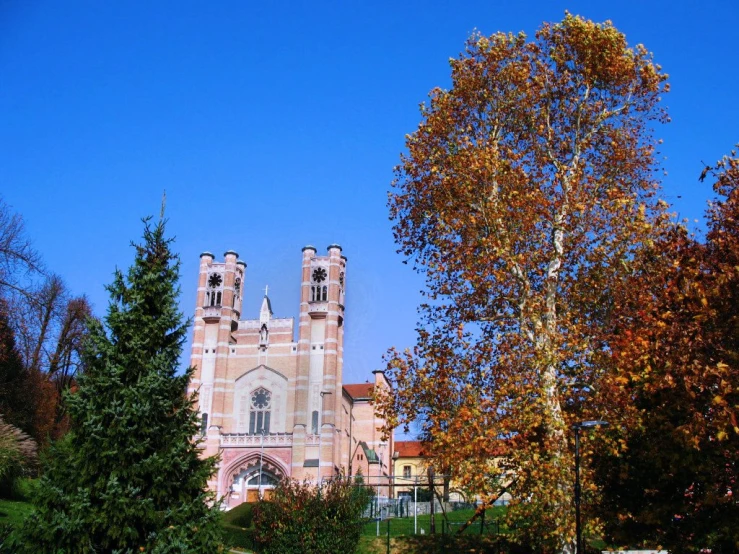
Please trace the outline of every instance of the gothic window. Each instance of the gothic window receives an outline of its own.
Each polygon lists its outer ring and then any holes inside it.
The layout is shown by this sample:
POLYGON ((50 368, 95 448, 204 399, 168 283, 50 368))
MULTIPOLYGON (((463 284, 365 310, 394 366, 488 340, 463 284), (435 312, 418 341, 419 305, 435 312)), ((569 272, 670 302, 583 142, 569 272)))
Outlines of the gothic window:
POLYGON ((221 305, 222 295, 222 293, 221 292, 217 292, 216 305, 221 305))
POLYGON ((311 301, 319 302, 320 301, 327 301, 327 286, 320 287, 322 286, 311 286, 311 301))
POLYGON ((339 283, 342 289, 343 289, 344 285, 344 272, 341 272, 339 276, 339 283))
POLYGON ((271 407, 271 393, 262 386, 252 393, 250 405, 249 434, 269 434, 271 407))
POLYGON ((318 429, 318 418, 319 414, 318 411, 313 411, 312 414, 312 422, 311 424, 312 434, 318 434, 319 430, 318 429))
POLYGON ((234 286, 235 290, 235 293, 238 295, 240 292, 241 283, 241 279, 240 278, 236 278, 234 286))
POLYGON ((200 428, 201 435, 205 435, 207 433, 208 421, 208 415, 207 413, 203 413, 201 417, 201 430, 200 428))
POLYGON ((271 473, 265 470, 261 473, 261 478, 258 471, 246 482, 247 486, 270 486, 275 487, 279 482, 278 477, 271 473))
POLYGON ((208 282, 208 286, 211 288, 217 288, 221 285, 222 281, 222 279, 221 275, 217 273, 214 273, 209 276, 208 282))
POLYGON ((313 280, 318 283, 319 283, 323 282, 326 278, 327 277, 327 273, 325 269, 321 267, 318 267, 313 271, 312 276, 313 280))

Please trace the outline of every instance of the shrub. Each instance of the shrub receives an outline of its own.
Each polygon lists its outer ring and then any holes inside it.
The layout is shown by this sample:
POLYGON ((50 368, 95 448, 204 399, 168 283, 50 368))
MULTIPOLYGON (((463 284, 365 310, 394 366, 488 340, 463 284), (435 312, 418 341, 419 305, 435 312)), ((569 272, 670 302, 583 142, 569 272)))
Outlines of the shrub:
POLYGON ((35 441, 22 431, 0 418, 0 495, 7 497, 12 495, 14 482, 37 463, 37 447, 35 441))
POLYGON ((258 549, 258 545, 255 539, 255 534, 256 532, 254 528, 244 528, 235 526, 228 524, 224 524, 222 527, 225 543, 229 546, 253 551, 258 549))
POLYGON ((366 489, 342 478, 338 478, 319 487, 307 483, 285 480, 278 485, 270 502, 259 502, 254 514, 255 538, 263 554, 343 554, 355 551, 361 532, 361 516, 369 500, 369 494, 366 489))
POLYGON ((229 525, 242 528, 249 528, 253 527, 253 513, 254 503, 243 503, 238 506, 230 510, 224 514, 223 520, 226 525, 229 525))
POLYGON ((257 546, 254 538, 255 532, 253 518, 253 510, 255 505, 251 503, 244 503, 224 513, 222 527, 225 541, 229 546, 242 548, 250 550, 255 550, 257 546))

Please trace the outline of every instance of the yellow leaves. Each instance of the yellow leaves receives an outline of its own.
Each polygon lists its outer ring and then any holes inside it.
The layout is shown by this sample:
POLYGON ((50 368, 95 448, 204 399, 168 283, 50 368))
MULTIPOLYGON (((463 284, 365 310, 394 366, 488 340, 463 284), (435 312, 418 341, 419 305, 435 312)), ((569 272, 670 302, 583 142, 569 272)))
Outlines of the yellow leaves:
POLYGON ((717 395, 713 398, 712 402, 714 405, 718 405, 721 406, 726 405, 726 401, 721 395, 717 395))
POLYGON ((722 430, 717 433, 716 438, 720 441, 726 440, 727 436, 727 434, 726 432, 722 430))

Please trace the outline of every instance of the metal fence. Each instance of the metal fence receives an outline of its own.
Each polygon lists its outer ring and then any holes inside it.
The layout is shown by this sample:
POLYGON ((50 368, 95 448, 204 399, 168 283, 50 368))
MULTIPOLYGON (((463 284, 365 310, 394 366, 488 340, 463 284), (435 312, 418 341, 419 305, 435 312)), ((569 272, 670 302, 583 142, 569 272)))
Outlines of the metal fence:
MULTIPOLYGON (((421 535, 432 534, 455 535, 464 527, 463 534, 496 535, 506 531, 501 518, 484 513, 474 519, 472 523, 465 525, 479 506, 479 502, 465 502, 445 500, 445 492, 450 492, 449 482, 443 475, 433 478, 433 503, 430 499, 432 489, 430 480, 417 477, 412 479, 388 476, 364 478, 362 482, 354 485, 366 488, 370 499, 363 513, 366 522, 363 528, 363 535, 395 537, 405 535, 421 535)), ((495 504, 507 504, 505 498, 495 504)))

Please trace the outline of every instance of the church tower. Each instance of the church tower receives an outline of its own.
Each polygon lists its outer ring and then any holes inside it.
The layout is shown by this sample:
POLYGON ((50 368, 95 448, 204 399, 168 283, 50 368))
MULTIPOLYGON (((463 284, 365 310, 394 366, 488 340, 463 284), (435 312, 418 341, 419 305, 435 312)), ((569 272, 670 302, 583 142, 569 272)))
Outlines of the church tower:
POLYGON ((230 250, 224 253, 225 262, 215 264, 213 254, 205 252, 200 255, 200 268, 195 315, 195 323, 193 345, 193 361, 198 360, 196 376, 199 383, 199 403, 203 429, 205 433, 210 425, 222 426, 223 400, 222 396, 213 394, 216 377, 216 373, 223 373, 223 368, 217 372, 217 366, 223 366, 228 357, 232 334, 237 328, 242 306, 242 290, 246 269, 246 263, 238 259, 238 254, 230 250))
POLYGON ((341 424, 338 420, 341 414, 344 322, 344 294, 346 267, 346 260, 339 245, 331 244, 326 256, 318 256, 316 248, 310 245, 303 248, 302 272, 295 405, 295 426, 293 432, 293 475, 302 474, 308 477, 314 475, 324 478, 334 475, 338 469, 341 424))

